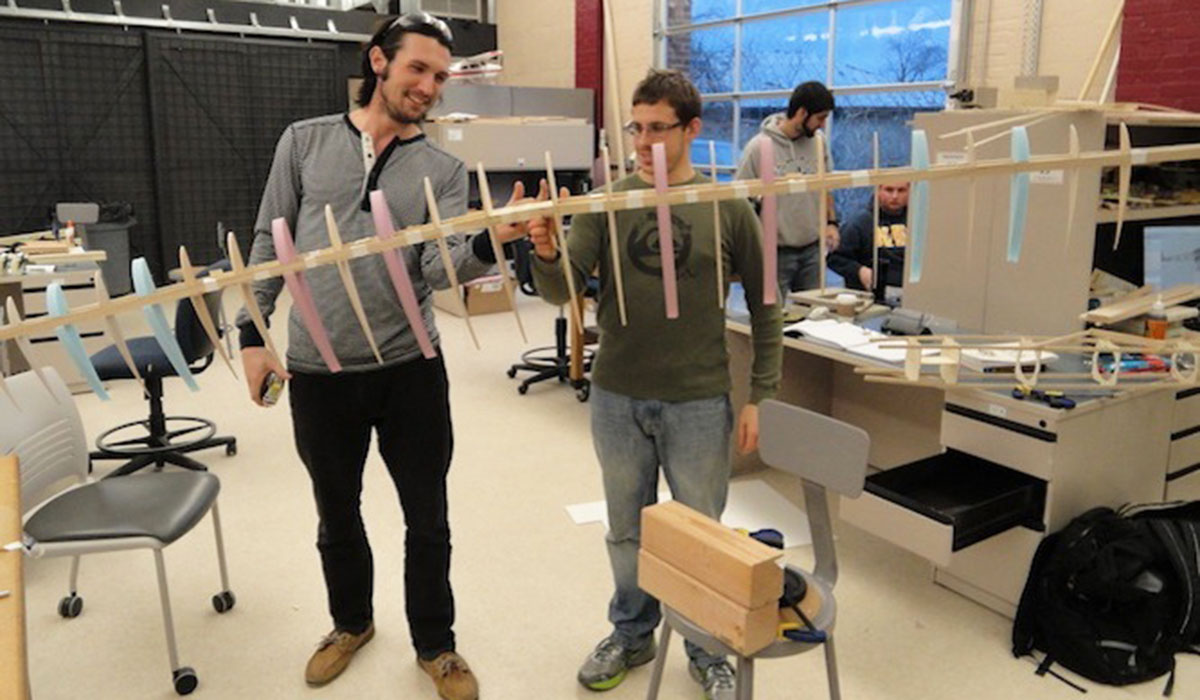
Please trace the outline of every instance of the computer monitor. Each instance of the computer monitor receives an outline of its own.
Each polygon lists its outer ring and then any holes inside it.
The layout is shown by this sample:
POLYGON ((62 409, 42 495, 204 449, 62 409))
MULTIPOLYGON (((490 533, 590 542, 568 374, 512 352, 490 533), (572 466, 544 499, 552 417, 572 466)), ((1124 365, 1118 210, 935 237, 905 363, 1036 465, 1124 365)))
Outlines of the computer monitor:
POLYGON ((1144 260, 1143 264, 1144 284, 1151 286, 1160 291, 1181 284, 1200 284, 1200 226, 1147 226, 1144 231, 1144 260))

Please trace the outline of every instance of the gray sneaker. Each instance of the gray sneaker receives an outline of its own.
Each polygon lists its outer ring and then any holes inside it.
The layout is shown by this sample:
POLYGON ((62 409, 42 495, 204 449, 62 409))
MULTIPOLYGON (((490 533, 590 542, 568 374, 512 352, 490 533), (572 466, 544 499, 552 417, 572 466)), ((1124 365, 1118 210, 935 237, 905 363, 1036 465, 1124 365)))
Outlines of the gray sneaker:
POLYGON ((736 694, 736 685, 734 669, 727 661, 721 661, 701 669, 689 660, 689 672, 692 678, 703 686, 705 700, 735 700, 736 694))
POLYGON ((581 685, 593 691, 602 691, 609 690, 619 685, 624 679, 629 669, 649 662, 654 659, 656 651, 655 639, 651 636, 644 646, 634 649, 626 648, 611 635, 599 643, 586 659, 580 668, 577 677, 581 685))

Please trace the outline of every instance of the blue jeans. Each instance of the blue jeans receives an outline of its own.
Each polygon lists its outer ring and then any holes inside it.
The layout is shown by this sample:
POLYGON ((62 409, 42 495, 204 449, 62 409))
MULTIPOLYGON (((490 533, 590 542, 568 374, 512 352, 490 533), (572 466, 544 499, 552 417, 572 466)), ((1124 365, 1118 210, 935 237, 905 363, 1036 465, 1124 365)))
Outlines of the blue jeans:
MULTIPOLYGON (((731 469, 732 409, 728 395, 685 402, 634 399, 593 386, 591 397, 591 422, 594 445, 602 471, 609 525, 606 538, 616 589, 609 606, 609 618, 618 642, 635 649, 646 643, 662 618, 658 601, 638 587, 637 566, 642 508, 657 502, 658 471, 660 464, 674 499, 711 517, 718 519, 725 506, 731 469)), ((721 659, 688 642, 687 654, 701 669, 721 659)))
POLYGON ((781 291, 785 299, 788 292, 814 289, 819 286, 820 265, 824 262, 820 260, 819 242, 814 242, 801 247, 781 246, 778 249, 777 266, 778 278, 781 291))

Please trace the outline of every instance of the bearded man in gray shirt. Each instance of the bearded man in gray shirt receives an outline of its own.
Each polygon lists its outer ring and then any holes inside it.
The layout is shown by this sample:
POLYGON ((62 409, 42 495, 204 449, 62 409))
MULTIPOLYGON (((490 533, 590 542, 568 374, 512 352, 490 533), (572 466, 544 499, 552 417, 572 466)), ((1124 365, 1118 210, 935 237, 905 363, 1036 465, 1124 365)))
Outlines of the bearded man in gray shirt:
MULTIPOLYGON (((383 362, 381 367, 357 322, 335 266, 316 267, 305 272, 342 370, 334 374, 327 366, 294 307, 288 322, 287 370, 268 351, 245 310, 238 317, 245 374, 253 401, 261 405, 261 388, 270 371, 289 381, 295 444, 310 477, 320 522, 317 537, 333 626, 307 664, 306 681, 315 687, 330 682, 345 669, 356 651, 373 637, 372 558, 359 507, 363 471, 372 433, 399 495, 405 522, 405 595, 410 634, 420 667, 430 675, 444 700, 477 700, 478 681, 455 649, 453 597, 449 581, 450 548, 446 488, 452 443, 447 377, 441 355, 425 358, 398 300, 381 255, 352 259, 350 265, 383 362)), ((428 222, 423 183, 428 176, 443 217, 465 214, 469 179, 463 163, 426 140, 419 126, 429 108, 436 104, 449 73, 453 37, 444 22, 422 12, 402 16, 380 28, 363 50, 363 82, 354 111, 295 122, 280 137, 258 214, 250 263, 276 259, 271 223, 280 216, 288 222, 299 254, 329 246, 323 207, 330 205, 344 241, 374 236, 369 194, 376 188, 385 192, 392 219, 399 228, 428 222)), ((432 289, 451 286, 436 244, 428 242, 399 249, 419 300, 422 319, 434 347, 438 341, 432 308, 432 289)), ((459 279, 469 280, 487 273, 496 262, 486 233, 450 236, 447 241, 459 279)), ((283 283, 273 278, 254 283, 255 300, 269 317, 283 283)), ((498 227, 502 242, 524 236, 524 224, 498 227)), ((518 185, 512 200, 523 197, 518 185)))

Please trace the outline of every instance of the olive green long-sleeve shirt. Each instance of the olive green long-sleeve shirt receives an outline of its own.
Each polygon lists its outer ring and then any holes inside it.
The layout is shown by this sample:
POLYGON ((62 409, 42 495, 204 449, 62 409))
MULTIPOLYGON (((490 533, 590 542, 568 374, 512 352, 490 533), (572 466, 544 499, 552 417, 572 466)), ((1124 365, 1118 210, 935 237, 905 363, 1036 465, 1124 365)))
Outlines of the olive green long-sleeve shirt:
MULTIPOLYGON (((574 217, 566 240, 577 292, 582 293, 587 275, 597 268, 600 285, 597 316, 601 339, 592 374, 593 383, 606 390, 636 398, 677 402, 707 398, 729 392, 731 385, 725 336, 725 316, 718 299, 713 209, 711 202, 671 206, 680 317, 666 319, 656 209, 650 207, 616 213, 620 265, 627 308, 628 326, 621 325, 606 214, 581 214, 574 217)), ((780 383, 782 350, 780 304, 763 306, 762 238, 758 221, 747 200, 721 201, 720 212, 724 283, 721 298, 727 293, 729 276, 741 277, 751 315, 753 354, 750 382, 752 404, 773 396, 780 383)), ((561 259, 549 262, 534 255, 532 271, 539 294, 554 305, 568 302, 569 292, 561 259)), ((635 174, 613 184, 617 192, 651 187, 635 174)), ((698 175, 684 185, 710 182, 698 175)))

